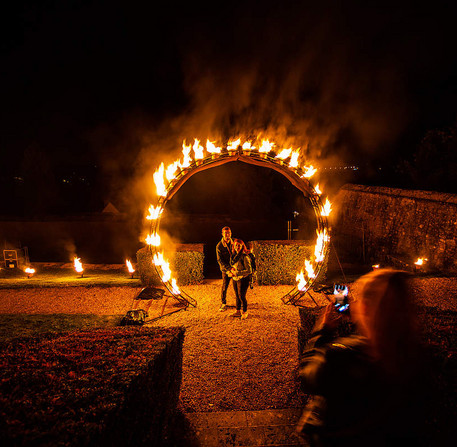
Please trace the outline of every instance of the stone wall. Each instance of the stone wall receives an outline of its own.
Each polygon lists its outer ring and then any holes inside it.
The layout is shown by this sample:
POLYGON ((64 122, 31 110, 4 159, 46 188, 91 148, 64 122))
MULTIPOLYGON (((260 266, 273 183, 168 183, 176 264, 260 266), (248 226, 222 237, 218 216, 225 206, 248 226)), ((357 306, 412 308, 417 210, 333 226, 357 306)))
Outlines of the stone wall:
POLYGON ((400 263, 413 265, 417 257, 427 257, 429 269, 442 271, 444 273, 457 273, 457 195, 424 191, 416 191, 348 184, 342 187, 333 202, 338 206, 333 230, 340 247, 346 248, 346 255, 355 255, 357 250, 362 250, 366 261, 376 263, 396 260, 400 263))

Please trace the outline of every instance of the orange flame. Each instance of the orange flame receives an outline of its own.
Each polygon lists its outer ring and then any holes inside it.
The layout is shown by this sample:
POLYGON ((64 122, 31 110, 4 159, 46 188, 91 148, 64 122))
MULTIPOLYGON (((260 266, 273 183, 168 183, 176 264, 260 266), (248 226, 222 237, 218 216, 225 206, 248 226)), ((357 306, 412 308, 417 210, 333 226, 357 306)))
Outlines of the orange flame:
POLYGON ((178 295, 181 293, 179 287, 178 288, 177 282, 175 278, 171 278, 173 279, 171 280, 172 286, 173 294, 178 295))
POLYGON ((155 207, 152 205, 150 205, 149 210, 149 215, 145 218, 148 220, 156 220, 162 214, 163 210, 164 209, 159 206, 155 207))
POLYGON ((428 261, 428 259, 426 258, 418 258, 416 262, 413 264, 420 266, 424 264, 424 262, 428 261))
POLYGON ((190 157, 190 153, 192 149, 192 146, 190 145, 187 146, 183 140, 182 148, 183 146, 182 154, 183 152, 183 160, 181 164, 181 167, 185 168, 189 167, 192 162, 192 158, 190 157))
POLYGON ((373 267, 371 268, 375 269, 379 269, 380 268, 380 264, 376 264, 371 266, 373 267))
POLYGON ((156 186, 157 194, 160 196, 166 196, 167 192, 166 193, 166 188, 164 180, 164 164, 163 161, 157 171, 153 174, 154 182, 156 186))
POLYGON ((284 149, 274 158, 278 158, 284 160, 291 156, 290 155, 292 151, 292 149, 284 149))
POLYGON ((296 279, 297 285, 298 290, 303 291, 305 290, 307 282, 304 277, 304 273, 302 269, 300 273, 296 275, 296 279))
POLYGON ((164 258, 162 253, 156 253, 153 258, 153 261, 155 265, 160 267, 162 271, 162 273, 161 278, 163 282, 167 282, 170 280, 171 276, 171 271, 168 263, 164 258))
POLYGON ((311 166, 303 168, 304 172, 304 173, 302 176, 302 177, 310 179, 317 171, 316 167, 315 169, 311 164, 311 166))
POLYGON ((297 168, 299 164, 298 163, 298 159, 300 154, 299 149, 297 150, 292 152, 291 157, 290 164, 289 162, 289 167, 293 168, 297 168))
POLYGON ((28 277, 32 276, 35 272, 36 270, 35 269, 30 267, 26 267, 24 270, 25 273, 27 273, 28 277))
POLYGON ((147 235, 146 240, 146 244, 148 245, 157 246, 155 247, 160 246, 160 235, 156 233, 152 235, 147 235))
POLYGON ((322 230, 324 231, 318 232, 317 233, 317 239, 315 247, 315 251, 314 253, 316 260, 318 263, 323 261, 324 259, 324 243, 329 242, 330 239, 326 229, 322 230))
POLYGON ((322 192, 320 188, 319 184, 318 182, 314 188, 317 194, 320 195, 322 194, 322 192))
POLYGON ((204 158, 204 150, 203 146, 200 145, 200 141, 198 139, 194 139, 194 143, 193 148, 195 156, 195 160, 199 160, 204 158))
POLYGON ((309 260, 305 260, 305 269, 309 278, 314 278, 316 277, 313 266, 309 260))
POLYGON ((270 143, 270 141, 268 140, 263 140, 260 147, 259 148, 259 152, 262 153, 268 153, 272 150, 275 145, 274 143, 270 143))
POLYGON ((234 141, 229 141, 227 146, 227 150, 232 151, 237 150, 237 149, 240 144, 241 140, 240 138, 234 141))
POLYGON ((126 263, 129 273, 131 273, 131 274, 135 272, 135 270, 132 265, 131 261, 127 259, 126 262, 126 263))
POLYGON ((246 141, 248 142, 243 143, 242 148, 245 151, 249 151, 255 149, 254 145, 253 147, 250 141, 246 141))
POLYGON ((213 154, 217 154, 221 153, 221 149, 220 147, 216 147, 214 143, 208 140, 207 139, 206 145, 206 149, 208 153, 213 154))
POLYGON ((175 178, 176 174, 177 171, 180 165, 180 163, 178 159, 177 161, 176 161, 168 166, 165 171, 165 175, 168 181, 170 181, 175 178))
POLYGON ((74 268, 77 273, 81 273, 85 270, 84 269, 80 260, 81 259, 75 256, 74 259, 74 268))
POLYGON ((332 208, 331 209, 331 204, 328 198, 326 198, 326 200, 321 210, 321 215, 324 216, 329 216, 331 212, 332 208))

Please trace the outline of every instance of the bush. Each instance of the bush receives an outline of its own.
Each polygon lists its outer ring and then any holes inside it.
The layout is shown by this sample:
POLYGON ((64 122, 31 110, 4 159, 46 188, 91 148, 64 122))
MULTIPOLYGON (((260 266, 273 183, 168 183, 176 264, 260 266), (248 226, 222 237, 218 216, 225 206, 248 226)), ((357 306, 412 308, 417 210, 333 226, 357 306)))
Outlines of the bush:
POLYGON ((177 408, 182 371, 182 347, 184 335, 184 328, 119 328, 44 335, 34 338, 22 338, 1 346, 0 357, 0 436, 3 446, 74 446, 105 445, 116 446, 169 445, 170 435, 169 426, 177 408))
POLYGON ((259 285, 272 285, 285 284, 296 285, 296 276, 304 267, 304 263, 305 259, 311 259, 314 252, 314 245, 310 245, 308 241, 253 241, 252 244, 256 258, 257 272, 257 281, 259 285))
MULTIPOLYGON (((169 258, 170 267, 176 278, 179 286, 183 286, 191 284, 198 284, 202 282, 203 278, 203 265, 204 257, 202 244, 181 244, 174 253, 170 253, 169 258)), ((142 285, 161 286, 162 283, 152 262, 152 254, 148 247, 138 250, 137 255, 138 268, 142 285)))

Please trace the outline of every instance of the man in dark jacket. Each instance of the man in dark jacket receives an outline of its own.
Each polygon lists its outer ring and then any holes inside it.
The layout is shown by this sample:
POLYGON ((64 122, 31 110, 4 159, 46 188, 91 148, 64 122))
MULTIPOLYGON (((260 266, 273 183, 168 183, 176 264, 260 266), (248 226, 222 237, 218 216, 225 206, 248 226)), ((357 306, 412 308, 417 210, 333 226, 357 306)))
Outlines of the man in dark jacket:
POLYGON ((220 311, 224 311, 227 309, 226 300, 227 291, 232 275, 230 272, 231 268, 231 264, 230 259, 233 253, 233 242, 231 236, 231 229, 228 227, 224 227, 222 230, 222 238, 217 245, 216 248, 217 261, 219 265, 222 275, 221 304, 220 311))

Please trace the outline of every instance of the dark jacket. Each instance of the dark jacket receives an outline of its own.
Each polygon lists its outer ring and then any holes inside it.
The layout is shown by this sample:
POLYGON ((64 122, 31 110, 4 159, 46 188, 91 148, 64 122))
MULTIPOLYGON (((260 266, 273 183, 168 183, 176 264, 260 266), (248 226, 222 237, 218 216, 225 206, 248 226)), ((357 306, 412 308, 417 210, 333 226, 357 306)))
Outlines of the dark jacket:
POLYGON ((217 245, 216 248, 217 261, 219 265, 220 269, 222 273, 226 273, 231 270, 231 265, 230 260, 233 253, 233 243, 231 238, 227 244, 222 238, 217 245))
POLYGON ((252 268, 251 259, 249 255, 241 252, 232 256, 232 266, 235 270, 235 273, 233 277, 233 281, 237 281, 243 278, 247 277, 252 274, 252 268))
POLYGON ((397 382, 383 373, 381 367, 370 357, 366 338, 356 335, 338 339, 332 332, 317 326, 301 358, 299 372, 304 392, 311 395, 297 428, 312 446, 372 446, 381 447, 407 445, 411 442, 415 445, 421 445, 420 425, 422 421, 421 395, 420 391, 421 385, 416 378, 397 382))

